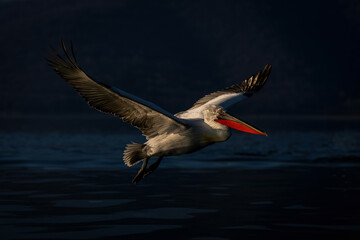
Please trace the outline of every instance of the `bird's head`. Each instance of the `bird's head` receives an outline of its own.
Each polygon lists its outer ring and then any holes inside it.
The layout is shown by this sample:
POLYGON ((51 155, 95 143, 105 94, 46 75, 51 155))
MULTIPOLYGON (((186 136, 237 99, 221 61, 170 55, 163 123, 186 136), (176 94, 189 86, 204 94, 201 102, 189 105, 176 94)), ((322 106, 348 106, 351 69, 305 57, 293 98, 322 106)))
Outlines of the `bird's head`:
POLYGON ((225 112, 222 107, 212 105, 204 111, 204 121, 209 125, 214 128, 221 129, 225 126, 233 128, 237 130, 249 133, 263 135, 267 136, 267 133, 266 133, 251 125, 225 112))

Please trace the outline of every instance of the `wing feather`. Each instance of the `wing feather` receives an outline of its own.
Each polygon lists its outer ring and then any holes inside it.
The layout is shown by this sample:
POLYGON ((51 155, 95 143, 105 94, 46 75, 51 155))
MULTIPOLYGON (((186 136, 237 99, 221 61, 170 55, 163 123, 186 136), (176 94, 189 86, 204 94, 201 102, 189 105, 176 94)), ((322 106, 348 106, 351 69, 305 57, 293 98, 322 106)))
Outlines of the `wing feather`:
POLYGON ((214 92, 204 96, 204 97, 195 102, 192 108, 195 108, 207 103, 208 102, 219 96, 226 94, 237 93, 241 94, 247 97, 253 96, 252 95, 252 94, 260 90, 265 84, 271 71, 271 64, 270 66, 269 64, 265 66, 263 70, 259 71, 256 75, 252 75, 249 79, 245 80, 241 83, 233 85, 224 89, 214 92))
POLYGON ((192 107, 186 111, 175 114, 175 116, 185 119, 196 118, 202 118, 202 110, 206 108, 209 105, 216 105, 221 106, 225 109, 229 107, 235 103, 245 98, 250 97, 256 92, 260 90, 265 84, 268 78, 271 71, 271 65, 267 64, 263 70, 259 71, 256 75, 252 75, 249 79, 244 80, 242 83, 236 84, 218 91, 206 95, 194 103, 192 107))
POLYGON ((148 139, 168 132, 173 132, 182 130, 189 127, 181 121, 181 120, 154 104, 146 101, 135 96, 118 89, 93 80, 80 68, 75 56, 73 48, 71 43, 71 50, 72 56, 70 56, 63 41, 61 41, 63 50, 66 57, 61 56, 56 50, 52 48, 55 55, 49 54, 47 60, 49 65, 63 78, 72 85, 75 90, 86 100, 91 107, 103 112, 112 114, 119 117, 123 120, 130 123, 141 130, 148 139))

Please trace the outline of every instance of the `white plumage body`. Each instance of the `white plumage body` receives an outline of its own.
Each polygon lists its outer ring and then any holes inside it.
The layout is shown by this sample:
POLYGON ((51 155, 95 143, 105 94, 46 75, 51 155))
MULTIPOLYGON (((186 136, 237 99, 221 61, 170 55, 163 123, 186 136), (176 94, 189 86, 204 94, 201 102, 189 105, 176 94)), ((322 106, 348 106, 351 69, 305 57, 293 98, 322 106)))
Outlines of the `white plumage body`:
MULTIPOLYGON (((181 132, 175 133, 163 134, 150 139, 145 143, 148 147, 147 151, 149 156, 165 156, 180 155, 184 154, 191 153, 207 146, 216 142, 226 141, 231 135, 230 129, 226 127, 214 129, 205 123, 203 119, 193 119, 185 121, 190 127, 181 132)), ((219 124, 219 128, 224 125, 219 124)))

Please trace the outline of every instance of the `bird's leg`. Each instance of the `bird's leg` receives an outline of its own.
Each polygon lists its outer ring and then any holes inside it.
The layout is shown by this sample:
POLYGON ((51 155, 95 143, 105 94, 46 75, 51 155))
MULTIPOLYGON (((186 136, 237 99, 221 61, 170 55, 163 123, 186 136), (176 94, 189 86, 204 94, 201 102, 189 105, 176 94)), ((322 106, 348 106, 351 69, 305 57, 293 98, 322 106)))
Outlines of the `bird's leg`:
POLYGON ((137 174, 132 181, 133 184, 137 184, 143 177, 146 169, 149 158, 145 158, 143 161, 143 163, 140 169, 137 174))
POLYGON ((143 179, 144 178, 150 174, 158 167, 160 163, 163 158, 163 156, 160 156, 155 163, 153 163, 150 167, 146 169, 143 175, 143 179))

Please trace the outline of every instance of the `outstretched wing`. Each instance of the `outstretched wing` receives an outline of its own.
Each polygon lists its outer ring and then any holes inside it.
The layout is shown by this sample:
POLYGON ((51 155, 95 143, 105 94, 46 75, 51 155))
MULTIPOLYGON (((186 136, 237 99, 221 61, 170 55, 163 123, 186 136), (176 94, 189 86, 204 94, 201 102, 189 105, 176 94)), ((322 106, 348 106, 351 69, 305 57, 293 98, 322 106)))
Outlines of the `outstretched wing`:
POLYGON ((148 139, 168 132, 174 132, 188 128, 181 120, 154 104, 141 99, 137 97, 118 89, 93 80, 80 68, 75 56, 71 43, 71 56, 68 52, 63 41, 61 41, 62 46, 65 56, 60 55, 56 50, 52 49, 55 55, 48 54, 49 58, 46 59, 51 67, 63 78, 72 85, 75 90, 86 100, 91 107, 103 112, 113 114, 119 117, 123 120, 130 123, 141 130, 148 139))
POLYGON ((178 118, 201 118, 201 113, 203 109, 210 105, 216 105, 221 106, 225 109, 245 98, 251 97, 254 93, 258 91, 263 87, 267 80, 271 70, 271 65, 266 65, 264 69, 260 71, 255 75, 253 75, 248 79, 244 80, 243 82, 226 88, 212 93, 204 96, 196 102, 194 104, 191 108, 186 111, 175 114, 178 118))

